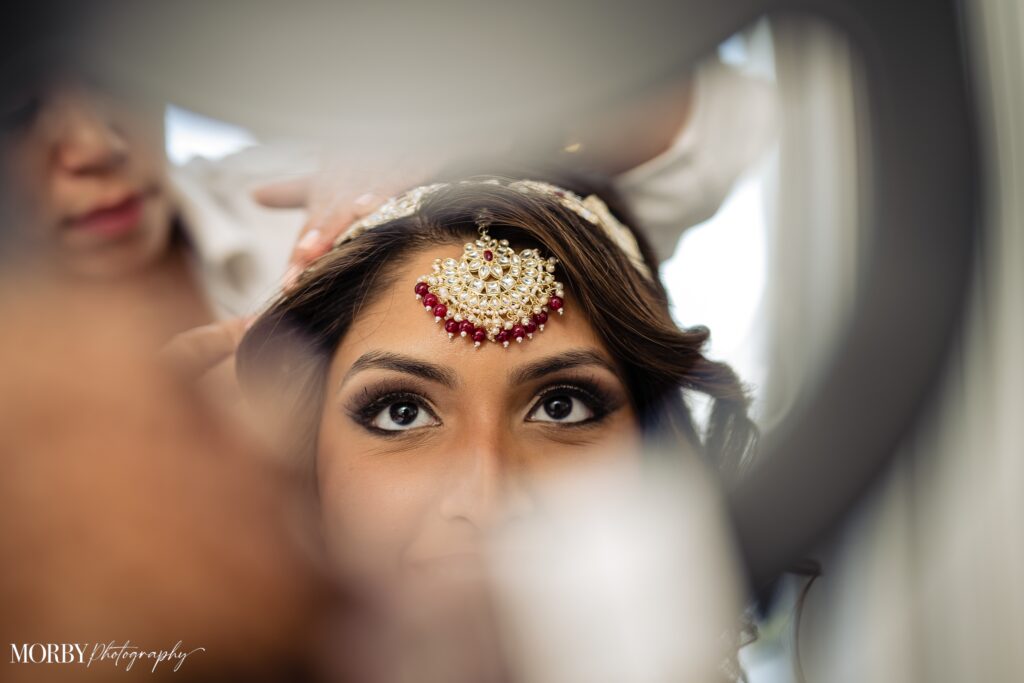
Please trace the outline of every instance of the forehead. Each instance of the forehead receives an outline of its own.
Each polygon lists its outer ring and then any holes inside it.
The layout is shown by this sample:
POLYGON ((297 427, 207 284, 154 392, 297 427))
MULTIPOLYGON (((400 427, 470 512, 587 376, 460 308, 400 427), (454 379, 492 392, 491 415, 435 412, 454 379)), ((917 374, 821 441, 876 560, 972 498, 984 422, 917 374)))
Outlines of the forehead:
POLYGON ((439 245, 407 256, 400 265, 395 265, 393 284, 373 291, 352 293, 357 296, 364 296, 369 303, 356 318, 335 354, 331 371, 332 377, 338 377, 364 353, 375 351, 402 353, 438 364, 450 366, 459 374, 465 376, 504 374, 509 368, 565 350, 590 349, 596 351, 612 365, 614 360, 596 332, 569 294, 564 315, 552 314, 544 331, 534 334, 534 339, 512 344, 506 349, 497 343, 485 342, 477 350, 470 340, 457 336, 451 341, 443 328, 415 297, 414 288, 418 277, 431 272, 431 266, 436 258, 460 257, 462 247, 461 242, 448 245, 439 245))

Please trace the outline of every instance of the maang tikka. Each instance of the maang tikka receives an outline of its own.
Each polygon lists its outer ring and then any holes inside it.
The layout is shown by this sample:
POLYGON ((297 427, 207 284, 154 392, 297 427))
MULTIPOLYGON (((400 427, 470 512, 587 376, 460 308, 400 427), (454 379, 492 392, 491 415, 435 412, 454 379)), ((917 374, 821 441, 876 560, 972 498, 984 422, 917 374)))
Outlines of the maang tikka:
MULTIPOLYGON (((556 259, 543 257, 537 249, 526 249, 516 253, 506 240, 495 240, 488 233, 492 216, 482 211, 476 218, 480 238, 465 245, 461 257, 435 260, 431 274, 419 277, 415 287, 416 296, 452 339, 457 335, 471 339, 478 348, 486 339, 507 347, 512 340, 519 342, 544 329, 550 311, 564 312, 564 292, 562 284, 555 280, 556 259)), ((566 189, 543 181, 529 180, 506 181, 491 177, 484 180, 462 180, 457 185, 497 185, 528 195, 535 195, 552 200, 591 224, 620 249, 644 278, 654 282, 654 275, 647 265, 634 234, 616 219, 602 200, 595 195, 582 197, 566 189)), ((389 199, 371 214, 353 223, 335 242, 336 248, 381 225, 416 214, 426 198, 452 184, 435 183, 416 187, 389 199)))
POLYGON ((460 258, 435 259, 430 275, 419 276, 415 288, 416 297, 444 328, 451 340, 457 335, 472 340, 477 349, 486 340, 508 347, 511 341, 522 342, 524 338, 532 339, 536 331, 543 331, 550 311, 562 314, 564 309, 564 292, 562 283, 555 280, 556 258, 544 258, 537 249, 525 249, 517 253, 505 239, 497 240, 487 234, 492 218, 483 210, 476 219, 480 237, 473 242, 466 243, 460 258))

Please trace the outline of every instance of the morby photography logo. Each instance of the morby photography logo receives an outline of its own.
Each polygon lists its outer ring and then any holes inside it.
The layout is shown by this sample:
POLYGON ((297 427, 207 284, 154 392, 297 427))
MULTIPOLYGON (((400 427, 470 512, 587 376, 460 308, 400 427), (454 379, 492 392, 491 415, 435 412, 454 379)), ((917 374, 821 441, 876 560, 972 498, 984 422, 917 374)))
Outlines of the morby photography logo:
POLYGON ((148 666, 152 662, 151 670, 154 674, 159 666, 164 665, 172 667, 172 671, 178 671, 188 657, 197 652, 205 652, 205 648, 199 647, 188 650, 184 649, 180 640, 169 650, 145 650, 127 640, 122 643, 111 641, 107 643, 11 643, 10 664, 43 665, 81 665, 88 668, 95 664, 108 663, 129 672, 139 660, 149 660, 139 666, 148 666))

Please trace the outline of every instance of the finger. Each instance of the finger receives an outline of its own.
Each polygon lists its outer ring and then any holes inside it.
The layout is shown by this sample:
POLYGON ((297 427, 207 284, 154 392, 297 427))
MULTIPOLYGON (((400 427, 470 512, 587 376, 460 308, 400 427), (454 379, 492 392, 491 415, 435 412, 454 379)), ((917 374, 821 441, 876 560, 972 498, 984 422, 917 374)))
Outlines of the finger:
POLYGON ((289 266, 281 280, 280 285, 280 289, 286 292, 292 289, 298 277, 303 270, 303 266, 296 264, 294 264, 289 266))
POLYGON ((293 280, 293 276, 329 251, 337 238, 351 226, 356 217, 351 203, 347 202, 324 209, 310 217, 300 234, 291 255, 289 272, 285 279, 287 281, 293 280))
POLYGON ((382 204, 383 198, 377 194, 372 192, 368 192, 360 195, 353 200, 352 209, 353 214, 359 218, 365 217, 382 204))
POLYGON ((174 337, 160 352, 161 359, 183 374, 188 379, 195 379, 211 368, 233 355, 245 331, 247 321, 243 319, 233 319, 191 329, 174 337))
POLYGON ((299 273, 310 265, 329 250, 333 241, 331 237, 327 236, 316 226, 320 223, 309 222, 302 230, 290 256, 287 271, 281 282, 283 288, 288 289, 299 273))
POLYGON ((302 208, 308 205, 312 181, 312 177, 307 175, 301 177, 284 180, 259 186, 252 190, 252 198, 258 203, 268 208, 302 208))
POLYGON ((341 236, 352 226, 353 222, 368 215, 380 207, 385 198, 410 182, 410 178, 418 178, 423 172, 416 170, 396 175, 382 175, 366 188, 366 178, 378 175, 371 170, 360 174, 366 177, 354 178, 352 166, 344 168, 341 176, 337 170, 324 172, 314 178, 307 178, 307 205, 310 215, 291 254, 288 271, 282 281, 283 288, 289 289, 301 271, 329 251, 341 236), (365 188, 355 193, 352 189, 362 183, 365 188))
POLYGON ((229 411, 235 411, 243 400, 243 395, 238 384, 234 356, 229 356, 214 365, 197 380, 197 385, 204 396, 218 408, 229 411))
POLYGON ((369 215, 383 203, 383 196, 374 192, 364 192, 353 199, 340 194, 313 214, 309 220, 296 246, 293 262, 299 265, 305 266, 328 251, 338 238, 346 232, 355 221, 369 215))
POLYGON ((313 260, 321 255, 325 252, 331 241, 329 236, 325 236, 319 227, 320 223, 315 224, 308 224, 297 241, 293 253, 293 260, 297 263, 303 263, 313 260))

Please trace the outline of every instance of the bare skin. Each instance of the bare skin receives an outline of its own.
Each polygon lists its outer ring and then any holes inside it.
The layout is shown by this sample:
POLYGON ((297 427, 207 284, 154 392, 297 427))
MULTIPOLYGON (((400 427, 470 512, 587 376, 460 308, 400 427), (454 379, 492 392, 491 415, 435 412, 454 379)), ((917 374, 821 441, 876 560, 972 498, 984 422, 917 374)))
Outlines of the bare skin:
POLYGON ((553 315, 543 332, 507 349, 488 341, 477 350, 469 339, 449 337, 413 296, 413 285, 437 257, 461 252, 460 243, 435 247, 411 257, 397 271, 393 286, 378 291, 336 350, 325 386, 316 457, 317 475, 325 540, 335 573, 359 589, 374 617, 354 621, 353 638, 366 640, 359 680, 393 680, 414 671, 416 680, 459 681, 504 681, 503 655, 490 612, 486 547, 495 533, 544 508, 545 481, 610 455, 620 459, 638 451, 638 421, 612 356, 569 296, 563 316, 553 315), (368 630, 367 624, 380 624, 378 633, 368 630), (373 655, 383 642, 392 645, 373 655))
POLYGON ((402 266, 393 286, 381 292, 359 318, 335 354, 326 384, 317 455, 317 470, 328 543, 347 564, 357 560, 363 571, 400 578, 471 574, 478 568, 478 545, 488 531, 528 513, 537 503, 532 492, 538 479, 579 465, 610 446, 637 444, 637 420, 613 359, 591 326, 575 309, 571 297, 564 316, 553 316, 542 334, 506 349, 489 341, 477 350, 469 340, 449 337, 415 299, 411 287, 437 257, 459 251, 459 244, 419 253, 402 266))

